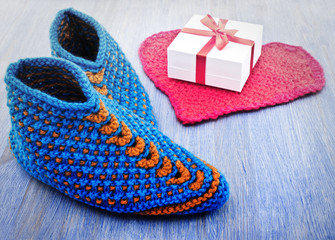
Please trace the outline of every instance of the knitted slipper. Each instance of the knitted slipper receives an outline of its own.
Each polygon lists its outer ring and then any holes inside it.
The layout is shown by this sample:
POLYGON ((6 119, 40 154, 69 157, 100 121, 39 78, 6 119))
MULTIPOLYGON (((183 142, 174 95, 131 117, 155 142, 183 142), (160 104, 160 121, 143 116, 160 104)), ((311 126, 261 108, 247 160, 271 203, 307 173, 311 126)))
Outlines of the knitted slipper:
POLYGON ((196 213, 218 209, 227 201, 229 193, 227 181, 215 168, 204 162, 170 140, 149 123, 141 119, 131 111, 108 99, 94 91, 81 69, 76 65, 68 61, 56 58, 39 58, 22 60, 9 66, 5 78, 8 94, 8 104, 10 111, 12 128, 10 132, 10 146, 17 160, 28 173, 39 180, 57 189, 68 196, 84 203, 114 212, 125 212, 154 215, 161 214, 177 214, 196 213))
POLYGON ((254 68, 241 93, 226 90, 208 86, 200 85, 179 80, 168 78, 167 73, 167 47, 181 30, 175 30, 173 31, 161 32, 146 39, 141 45, 139 49, 139 53, 143 66, 145 72, 158 88, 167 94, 174 108, 178 119, 184 124, 191 124, 209 119, 215 119, 219 116, 238 111, 258 109, 259 108, 288 102, 306 94, 319 91, 324 87, 325 80, 322 68, 318 62, 307 52, 303 48, 279 43, 271 43, 267 44, 262 47, 262 54, 254 68))
POLYGON ((153 125, 157 125, 152 109, 149 98, 138 77, 134 70, 117 43, 95 19, 73 9, 66 9, 58 12, 56 17, 51 26, 50 35, 52 55, 60 57, 76 63, 84 70, 95 90, 111 99, 113 99, 123 106, 131 110, 139 116, 149 122, 153 125))

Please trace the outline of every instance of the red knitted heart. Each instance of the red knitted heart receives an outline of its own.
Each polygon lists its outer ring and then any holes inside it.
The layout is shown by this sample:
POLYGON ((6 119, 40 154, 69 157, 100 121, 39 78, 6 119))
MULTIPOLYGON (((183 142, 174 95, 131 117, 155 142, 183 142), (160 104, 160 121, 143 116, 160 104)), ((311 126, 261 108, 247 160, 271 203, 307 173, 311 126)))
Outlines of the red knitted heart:
POLYGON ((325 80, 323 70, 319 63, 307 52, 301 47, 293 46, 276 42, 265 44, 262 48, 262 54, 254 68, 241 93, 226 90, 168 78, 167 73, 167 48, 172 41, 181 30, 172 30, 174 31, 161 32, 148 37, 141 45, 139 49, 139 54, 145 72, 152 80, 158 88, 167 94, 175 110, 178 119, 184 124, 191 124, 208 119, 215 119, 219 116, 242 110, 251 110, 288 102, 309 93, 320 91, 325 84, 325 80))

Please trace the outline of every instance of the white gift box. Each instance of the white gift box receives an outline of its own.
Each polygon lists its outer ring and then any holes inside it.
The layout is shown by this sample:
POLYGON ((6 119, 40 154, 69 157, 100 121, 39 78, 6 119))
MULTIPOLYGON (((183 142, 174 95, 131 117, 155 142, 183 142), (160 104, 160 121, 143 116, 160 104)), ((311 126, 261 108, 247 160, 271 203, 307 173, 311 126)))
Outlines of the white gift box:
MULTIPOLYGON (((213 86, 226 89, 241 92, 244 85, 250 74, 252 46, 231 41, 220 51, 214 46, 206 56, 205 71, 205 85, 213 86)), ((168 77, 192 82, 196 82, 196 58, 197 54, 210 40, 212 36, 204 36, 182 32, 180 32, 167 49, 168 61, 168 77)), ((255 64, 261 54, 263 26, 249 23, 228 20, 225 29, 235 29, 239 31, 233 36, 254 41, 253 59, 252 68, 255 64)), ((200 22, 204 17, 200 15, 194 15, 184 27, 185 28, 198 29, 203 30, 212 31, 200 22)), ((214 18, 215 22, 218 22, 219 18, 214 18)))

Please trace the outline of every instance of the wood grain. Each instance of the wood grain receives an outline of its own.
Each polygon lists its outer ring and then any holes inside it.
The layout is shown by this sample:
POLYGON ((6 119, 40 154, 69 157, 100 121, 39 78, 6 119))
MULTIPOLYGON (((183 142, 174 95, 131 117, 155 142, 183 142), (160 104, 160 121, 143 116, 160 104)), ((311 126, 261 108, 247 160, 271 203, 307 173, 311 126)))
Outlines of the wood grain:
POLYGON ((77 1, 13 0, 9 2, 0 0, 0 75, 3 80, 8 64, 22 58, 29 57, 50 56, 49 27, 57 11, 71 6, 96 18, 118 42, 137 72, 151 99, 160 130, 195 154, 211 163, 224 173, 230 185, 231 191, 230 199, 222 209, 211 213, 192 216, 149 217, 114 214, 90 207, 72 200, 29 176, 16 161, 9 150, 7 140, 10 125, 4 81, 0 81, 0 157, 0 239, 233 239, 335 239, 335 233, 335 91, 335 2, 331 0, 270 0, 205 1, 201 0, 147 1, 120 0, 116 1, 77 1), (302 46, 314 56, 323 66, 326 78, 326 86, 321 92, 304 97, 290 103, 255 111, 232 114, 218 119, 187 127, 178 122, 167 97, 159 91, 143 72, 137 52, 140 44, 145 38, 156 32, 181 28, 194 13, 206 14, 264 25, 264 43, 275 41, 302 46))

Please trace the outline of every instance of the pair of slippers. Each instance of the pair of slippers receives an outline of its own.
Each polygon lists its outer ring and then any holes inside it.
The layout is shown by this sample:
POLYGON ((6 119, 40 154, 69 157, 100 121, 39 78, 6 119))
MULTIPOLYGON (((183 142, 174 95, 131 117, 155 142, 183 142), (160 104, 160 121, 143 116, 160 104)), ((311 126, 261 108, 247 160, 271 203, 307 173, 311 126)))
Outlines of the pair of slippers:
POLYGON ((72 9, 65 9, 58 13, 51 27, 50 33, 52 54, 59 58, 44 58, 24 59, 9 65, 5 78, 12 127, 9 136, 10 147, 16 159, 29 174, 72 198, 90 205, 114 212, 134 213, 146 215, 179 214, 196 213, 218 209, 227 201, 229 194, 228 185, 224 177, 218 170, 192 154, 182 147, 174 143, 157 129, 157 125, 148 96, 140 82, 137 75, 116 42, 99 23, 89 16, 72 9))
MULTIPOLYGON (((51 27, 50 33, 52 54, 59 58, 45 58, 25 59, 9 65, 5 79, 12 126, 9 138, 11 148, 17 160, 29 174, 72 198, 90 205, 114 212, 134 213, 146 215, 179 214, 199 213, 220 208, 229 198, 229 188, 224 176, 216 169, 195 156, 182 147, 174 143, 157 129, 157 125, 148 96, 140 82, 137 75, 116 42, 99 23, 89 16, 72 9, 65 9, 58 13, 51 27)), ((325 83, 323 71, 319 63, 302 48, 279 43, 270 43, 263 46, 262 54, 241 93, 190 83, 168 78, 166 49, 180 30, 174 30, 153 35, 144 41, 138 51, 145 71, 159 89, 168 95, 178 118, 183 124, 191 124, 241 110, 250 110, 287 102, 309 93, 320 91, 325 83)))

